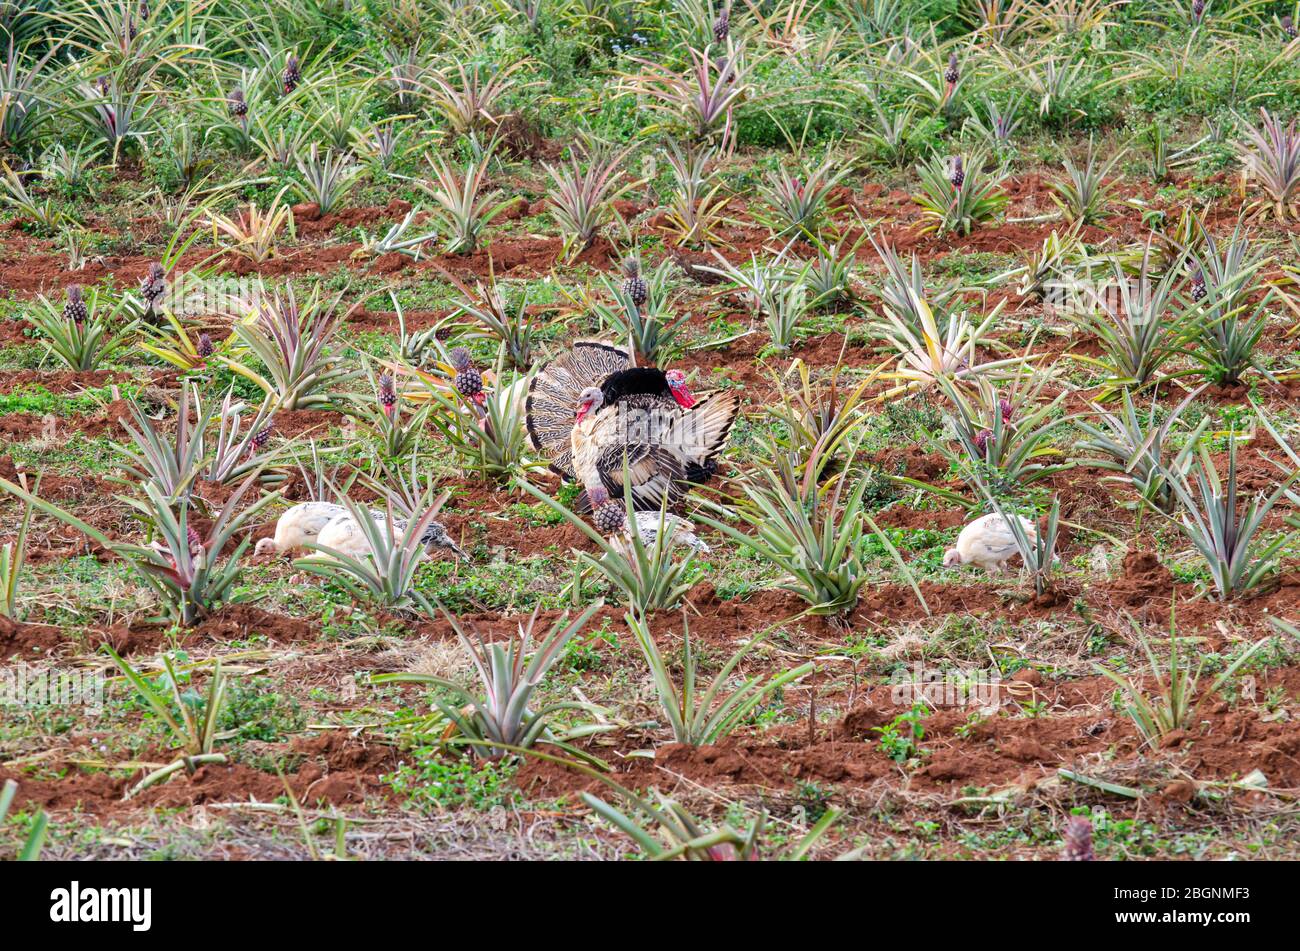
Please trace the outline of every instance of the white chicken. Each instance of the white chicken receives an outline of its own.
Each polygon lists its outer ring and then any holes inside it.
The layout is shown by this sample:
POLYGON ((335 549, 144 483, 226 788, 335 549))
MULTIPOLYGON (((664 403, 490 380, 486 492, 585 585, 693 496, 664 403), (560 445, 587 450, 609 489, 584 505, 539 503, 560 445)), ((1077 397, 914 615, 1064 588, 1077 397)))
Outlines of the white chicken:
MULTIPOLYGON (((314 545, 355 558, 364 558, 372 553, 365 532, 351 513, 344 509, 342 513, 333 519, 320 530, 314 545)), ((439 548, 450 550, 459 557, 465 557, 465 553, 450 537, 442 524, 433 520, 429 524, 420 540, 428 554, 439 548)), ((393 521, 394 539, 400 539, 407 529, 407 520, 398 518, 393 521)), ((385 513, 372 510, 370 514, 376 522, 382 524, 387 518, 385 513)))
MULTIPOLYGON (((991 575, 999 575, 1004 572, 1007 562, 1020 552, 1010 526, 1001 514, 991 512, 967 524, 960 533, 955 546, 945 552, 943 562, 944 567, 973 564, 982 568, 991 575)), ((1010 516, 1018 519, 1030 544, 1034 543, 1037 536, 1037 528, 1033 522, 1021 516, 1010 516)))
POLYGON ((315 543, 322 529, 331 521, 341 515, 347 515, 347 510, 344 506, 328 502, 312 501, 294 505, 282 514, 277 522, 274 537, 258 540, 254 550, 255 557, 268 556, 280 553, 289 555, 309 543, 315 543))

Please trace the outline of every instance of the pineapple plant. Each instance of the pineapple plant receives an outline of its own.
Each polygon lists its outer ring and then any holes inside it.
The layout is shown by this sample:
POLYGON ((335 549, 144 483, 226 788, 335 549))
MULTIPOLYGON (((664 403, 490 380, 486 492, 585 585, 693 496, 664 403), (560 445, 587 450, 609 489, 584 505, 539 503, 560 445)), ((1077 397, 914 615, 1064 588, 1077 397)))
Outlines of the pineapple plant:
POLYGON ((914 198, 933 222, 925 229, 969 234, 976 225, 992 218, 1004 208, 1010 199, 1000 187, 1005 178, 1005 171, 995 166, 991 172, 986 169, 988 152, 976 151, 969 156, 969 163, 961 153, 948 158, 936 155, 918 167, 923 192, 914 198))
POLYGON ((622 263, 622 270, 624 275, 623 292, 636 307, 640 308, 644 306, 648 299, 648 285, 641 275, 639 259, 634 255, 629 255, 622 263))
POLYGON ((69 285, 63 307, 38 295, 38 304, 26 317, 38 331, 50 353, 69 369, 76 371, 94 370, 136 336, 139 325, 132 312, 135 308, 127 294, 111 300, 93 288, 87 294, 80 285, 69 285))

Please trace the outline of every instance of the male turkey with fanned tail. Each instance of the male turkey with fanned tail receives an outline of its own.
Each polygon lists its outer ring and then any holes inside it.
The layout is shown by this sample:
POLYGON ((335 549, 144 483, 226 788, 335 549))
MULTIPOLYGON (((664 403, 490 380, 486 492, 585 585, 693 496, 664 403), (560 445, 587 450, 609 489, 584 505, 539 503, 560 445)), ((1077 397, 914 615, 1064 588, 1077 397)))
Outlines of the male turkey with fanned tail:
POLYGON ((576 508, 583 513, 615 500, 622 506, 625 460, 636 510, 658 512, 666 499, 670 507, 681 500, 691 482, 706 483, 717 470, 717 461, 739 409, 739 395, 715 391, 697 398, 688 387, 682 371, 634 366, 629 351, 606 341, 581 341, 542 368, 531 381, 526 406, 527 429, 533 448, 548 458, 553 471, 584 486, 576 508))

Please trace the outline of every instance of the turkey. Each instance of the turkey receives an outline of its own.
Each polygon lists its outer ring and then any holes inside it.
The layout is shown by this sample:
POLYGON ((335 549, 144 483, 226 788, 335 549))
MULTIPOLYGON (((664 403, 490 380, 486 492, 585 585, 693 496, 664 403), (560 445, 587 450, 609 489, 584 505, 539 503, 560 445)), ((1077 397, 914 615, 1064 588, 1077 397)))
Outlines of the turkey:
MULTIPOLYGON (((636 530, 643 546, 648 550, 653 549, 659 537, 661 525, 667 534, 672 547, 683 545, 703 554, 711 550, 694 532, 694 524, 679 516, 666 512, 637 511, 635 515, 636 530)), ((627 530, 626 508, 622 501, 610 500, 597 508, 593 513, 593 521, 599 531, 608 536, 618 547, 627 548, 630 544, 630 534, 627 530)))
POLYGON ((310 501, 295 505, 284 512, 277 522, 274 537, 261 539, 256 544, 254 551, 255 557, 270 556, 278 553, 289 554, 301 548, 307 543, 314 543, 323 528, 334 519, 348 514, 345 506, 321 501, 310 501))
POLYGON ((580 482, 584 491, 578 501, 578 511, 590 511, 622 495, 625 459, 636 510, 659 512, 666 498, 670 507, 682 499, 690 483, 705 483, 716 473, 717 459, 740 407, 737 393, 712 392, 697 398, 689 389, 682 371, 633 366, 629 351, 608 342, 582 341, 540 369, 531 381, 526 402, 526 424, 532 447, 548 458, 551 469, 564 478, 580 482))
MULTIPOLYGON (((364 558, 372 553, 364 531, 351 512, 344 509, 341 514, 329 521, 320 531, 314 546, 356 558, 364 558)), ((449 536, 444 526, 432 520, 419 540, 428 555, 440 548, 452 551, 457 557, 465 557, 465 552, 449 536)), ((394 539, 400 539, 407 529, 407 519, 395 518, 392 525, 394 539)), ((384 512, 371 510, 370 514, 375 521, 382 524, 388 518, 384 512)))
MULTIPOLYGON (((946 551, 943 560, 944 567, 973 564, 982 568, 991 575, 1002 574, 1009 560, 1020 553, 1012 530, 1001 514, 992 513, 983 516, 966 525, 959 534, 955 547, 946 551)), ((1019 520, 1031 545, 1036 540, 1037 530, 1033 522, 1021 516, 1010 516, 1019 520)))

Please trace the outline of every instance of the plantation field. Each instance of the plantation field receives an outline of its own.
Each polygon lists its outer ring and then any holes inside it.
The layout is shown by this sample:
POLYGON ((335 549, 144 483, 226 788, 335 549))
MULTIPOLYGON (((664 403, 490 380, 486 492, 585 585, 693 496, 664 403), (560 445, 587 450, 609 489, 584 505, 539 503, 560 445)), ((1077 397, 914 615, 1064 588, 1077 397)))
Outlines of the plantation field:
POLYGON ((33 2, 0 6, 0 848, 0 857, 100 859, 1283 859, 1300 857, 1300 131, 1300 11, 1294 3, 1068 0, 288 0, 252 5, 213 0, 33 2))

